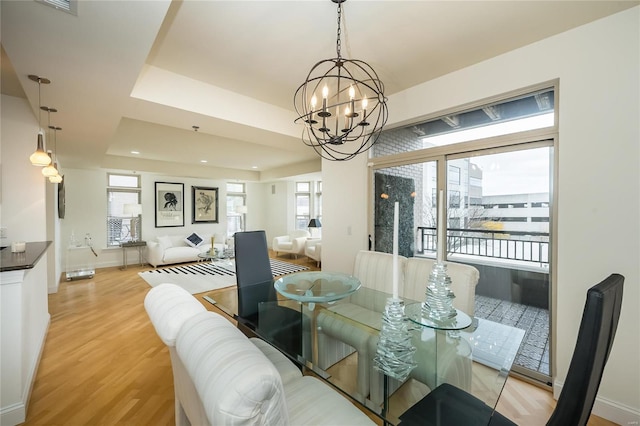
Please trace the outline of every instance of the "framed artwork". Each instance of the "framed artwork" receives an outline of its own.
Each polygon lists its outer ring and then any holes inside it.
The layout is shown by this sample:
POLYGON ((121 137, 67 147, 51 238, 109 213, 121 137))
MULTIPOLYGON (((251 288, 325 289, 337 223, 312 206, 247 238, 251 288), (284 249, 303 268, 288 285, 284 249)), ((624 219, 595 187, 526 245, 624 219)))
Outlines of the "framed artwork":
POLYGON ((192 200, 193 204, 192 213, 192 223, 218 223, 218 188, 192 186, 192 200))
POLYGON ((184 226, 184 185, 181 183, 155 182, 155 227, 180 227, 184 226))

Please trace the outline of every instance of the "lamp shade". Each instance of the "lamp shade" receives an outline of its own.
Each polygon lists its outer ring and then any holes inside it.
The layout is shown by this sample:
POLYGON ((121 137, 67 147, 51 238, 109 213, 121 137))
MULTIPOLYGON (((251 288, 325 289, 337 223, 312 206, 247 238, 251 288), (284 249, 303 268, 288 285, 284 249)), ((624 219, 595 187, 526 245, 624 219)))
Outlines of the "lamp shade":
POLYGON ((49 177, 49 182, 52 183, 61 183, 62 181, 63 180, 61 175, 57 174, 57 175, 49 177))
POLYGON ((124 204, 123 209, 123 211, 125 215, 136 216, 141 215, 142 211, 142 207, 141 204, 124 204))
MULTIPOLYGON (((57 175, 58 173, 57 169, 56 168, 53 163, 50 163, 50 164, 44 167, 43 167, 41 171, 43 176, 47 177, 51 177, 57 175)), ((51 153, 49 150, 48 155, 51 159, 51 153)))
POLYGON ((31 165, 43 167, 49 165, 51 162, 51 158, 44 150, 44 136, 42 131, 40 131, 37 136, 37 148, 35 152, 30 156, 31 165))
POLYGON ((322 226, 320 220, 318 219, 311 219, 308 225, 309 228, 319 228, 322 226))

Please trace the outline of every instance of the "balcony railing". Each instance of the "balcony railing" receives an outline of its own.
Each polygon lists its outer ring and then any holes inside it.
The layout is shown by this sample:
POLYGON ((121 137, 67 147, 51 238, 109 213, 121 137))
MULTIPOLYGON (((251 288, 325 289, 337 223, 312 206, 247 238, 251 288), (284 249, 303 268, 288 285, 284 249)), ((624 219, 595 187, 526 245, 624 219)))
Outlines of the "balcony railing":
MULTIPOLYGON (((497 231, 482 229, 464 229, 448 228, 447 233, 447 254, 461 254, 485 257, 531 262, 549 265, 549 234, 540 232, 506 231, 497 231)), ((437 245, 436 227, 417 227, 417 253, 422 255, 432 253, 435 257, 437 245)))

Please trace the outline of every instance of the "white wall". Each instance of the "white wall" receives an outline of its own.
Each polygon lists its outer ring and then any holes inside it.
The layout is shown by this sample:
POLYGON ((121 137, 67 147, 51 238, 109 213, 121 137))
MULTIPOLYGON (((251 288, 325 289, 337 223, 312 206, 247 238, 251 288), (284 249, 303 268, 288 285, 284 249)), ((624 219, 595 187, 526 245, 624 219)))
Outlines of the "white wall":
MULTIPOLYGON (((141 176, 142 188, 142 240, 150 240, 162 235, 181 235, 186 236, 193 232, 199 232, 205 234, 215 234, 221 237, 226 235, 226 187, 224 181, 170 176, 141 172, 136 172, 141 176), (184 226, 155 228, 155 182, 183 183, 184 196, 184 226), (219 191, 218 198, 219 206, 218 215, 219 219, 218 223, 200 223, 192 224, 192 186, 217 187, 219 191)), ((106 195, 108 170, 103 169, 97 170, 71 169, 64 169, 66 190, 66 215, 61 227, 60 236, 62 243, 62 258, 66 261, 66 250, 72 231, 76 238, 82 240, 87 232, 91 235, 93 244, 99 254, 94 263, 96 268, 118 266, 122 264, 122 252, 120 248, 106 248, 106 220, 107 202, 106 195)), ((133 174, 133 171, 110 171, 116 173, 133 174)), ((136 256, 132 251, 128 256, 136 256)))
POLYGON ((367 160, 366 155, 360 155, 347 162, 340 162, 323 160, 322 171, 323 190, 322 253, 322 269, 353 274, 355 256, 359 250, 368 249, 367 214, 369 202, 367 195, 368 182, 367 177, 367 160))
POLYGON ((245 185, 247 198, 246 199, 247 207, 246 222, 243 228, 248 231, 265 229, 268 225, 268 220, 270 216, 267 213, 267 195, 265 191, 266 184, 253 182, 247 182, 245 185))
POLYGON ((32 166, 29 161, 29 157, 36 148, 38 124, 26 100, 10 96, 2 95, 2 145, 1 149, 2 161, 2 226, 7 228, 7 244, 13 241, 44 241, 46 237, 45 204, 45 191, 47 185, 52 185, 41 175, 41 168, 32 166))
MULTIPOLYGON (((48 282, 48 256, 42 256, 32 270, 4 272, 0 281, 2 292, 1 324, 2 328, 0 361, 2 365, 2 375, 0 395, 0 424, 14 424, 23 421, 32 381, 35 377, 49 322, 47 288, 54 285, 48 282)), ((47 240, 46 193, 49 184, 41 174, 41 168, 32 166, 29 161, 29 157, 36 147, 38 125, 33 113, 24 99, 2 95, 1 100, 1 189, 0 209, 2 214, 0 226, 7 228, 7 239, 2 241, 2 245, 9 245, 13 241, 37 242, 47 240)))
MULTIPOLYGON (((135 172, 142 177, 142 238, 147 241, 161 235, 187 235, 192 232, 213 233, 221 236, 226 234, 226 182, 222 180, 212 180, 180 177, 143 172, 135 172), (155 192, 155 182, 184 183, 185 227, 174 227, 156 228, 154 214, 155 192), (192 224, 192 185, 219 188, 219 224, 192 224)), ((134 172, 125 170, 94 170, 65 168, 64 170, 66 186, 66 215, 60 230, 62 269, 66 270, 66 249, 72 231, 76 238, 82 240, 86 233, 90 233, 95 248, 99 255, 95 260, 95 268, 101 268, 122 265, 122 253, 120 248, 106 248, 106 227, 105 218, 107 206, 106 197, 107 172, 130 174, 134 172)), ((246 182, 247 205, 246 230, 266 230, 269 247, 274 236, 287 234, 295 226, 294 203, 295 186, 293 181, 277 181, 268 183, 246 182)), ((138 260, 133 250, 128 255, 133 261, 138 260)))
MULTIPOLYGON (((615 343, 604 375, 594 413, 622 424, 640 421, 640 293, 638 283, 640 279, 640 206, 639 144, 640 6, 628 10, 442 77, 389 97, 390 124, 411 122, 430 114, 539 83, 559 78, 559 116, 558 245, 556 295, 557 308, 553 332, 557 343, 555 384, 557 390, 564 382, 575 343, 587 289, 614 271, 626 276, 623 307, 615 343)), ((337 249, 344 240, 343 224, 355 221, 361 214, 366 186, 362 181, 362 173, 342 165, 323 162, 326 221, 339 226, 333 232, 324 227, 323 267, 348 271, 353 259, 338 259, 337 249)), ((352 238, 362 242, 367 232, 359 227, 352 230, 363 233, 352 238)), ((351 251, 357 244, 348 244, 351 251)))
POLYGON ((270 248, 272 240, 275 236, 286 235, 293 225, 288 224, 293 221, 292 217, 293 207, 293 186, 289 185, 286 181, 278 181, 263 184, 263 196, 264 203, 261 207, 264 223, 262 228, 250 228, 249 230, 265 229, 267 236, 267 242, 270 248), (288 190, 291 186, 291 192, 288 190))

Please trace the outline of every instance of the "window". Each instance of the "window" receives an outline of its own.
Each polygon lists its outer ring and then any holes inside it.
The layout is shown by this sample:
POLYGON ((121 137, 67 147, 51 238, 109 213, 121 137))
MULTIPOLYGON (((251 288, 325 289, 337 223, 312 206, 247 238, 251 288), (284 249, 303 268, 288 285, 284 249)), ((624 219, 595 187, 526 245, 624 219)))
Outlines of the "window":
POLYGON ((311 182, 296 182, 295 205, 295 215, 296 229, 307 229, 310 218, 311 186, 311 182))
POLYGON ((246 230, 246 187, 245 183, 235 183, 227 183, 226 188, 227 194, 226 199, 227 203, 227 236, 232 237, 237 232, 246 230))
POLYGON ((460 180, 460 167, 453 166, 449 166, 448 171, 448 181, 450 184, 459 185, 461 181, 460 180))
POLYGON ((132 241, 134 233, 140 239, 141 221, 141 215, 136 217, 126 213, 125 205, 139 205, 141 198, 141 185, 140 176, 133 175, 107 174, 107 247, 117 246, 122 242, 132 241))
POLYGON ((57 10, 69 13, 77 16, 77 0, 36 0, 37 2, 54 8, 57 10))
POLYGON ((449 207, 452 208, 459 208, 460 206, 460 191, 455 190, 451 190, 450 192, 449 190, 449 207))

